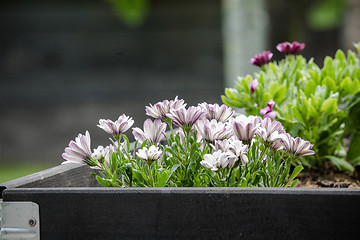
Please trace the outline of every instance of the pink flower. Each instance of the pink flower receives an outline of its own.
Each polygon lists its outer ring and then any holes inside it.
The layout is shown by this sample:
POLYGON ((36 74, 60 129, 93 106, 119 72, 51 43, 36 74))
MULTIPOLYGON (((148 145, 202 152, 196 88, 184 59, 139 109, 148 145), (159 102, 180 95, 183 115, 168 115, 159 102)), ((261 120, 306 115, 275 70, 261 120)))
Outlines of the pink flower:
POLYGON ((267 118, 268 117, 273 120, 276 118, 276 113, 277 112, 273 111, 273 106, 274 108, 275 102, 273 100, 269 100, 271 101, 267 102, 267 107, 266 107, 262 109, 261 109, 259 113, 265 117, 263 118, 267 118))
POLYGON ((158 118, 164 119, 164 121, 167 117, 167 114, 170 113, 170 109, 177 110, 181 108, 185 108, 186 104, 183 99, 179 100, 177 95, 174 100, 164 100, 163 102, 159 102, 153 105, 151 103, 150 106, 146 106, 146 115, 150 116, 157 119, 158 118))
POLYGON ((250 91, 251 93, 255 92, 256 89, 259 83, 257 79, 254 79, 250 84, 250 91))
POLYGON ((88 131, 86 131, 85 135, 79 134, 75 139, 75 141, 70 141, 69 145, 66 149, 65 147, 65 151, 62 155, 62 157, 66 160, 77 163, 82 163, 84 162, 90 165, 93 165, 91 160, 91 146, 90 148, 91 142, 90 135, 88 131))
POLYGON ((305 48, 305 44, 294 41, 295 42, 291 42, 293 43, 287 42, 279 43, 276 48, 282 53, 287 55, 288 54, 297 54, 305 48))
POLYGON ((269 63, 273 55, 274 54, 269 51, 264 51, 264 52, 260 54, 256 54, 249 62, 249 63, 260 67, 265 64, 269 63))
POLYGON ((166 123, 161 122, 161 120, 157 119, 153 122, 152 123, 151 119, 146 119, 143 125, 144 131, 143 131, 139 128, 133 128, 133 132, 132 132, 136 140, 139 140, 140 143, 144 142, 147 138, 149 144, 157 145, 163 138, 166 130, 166 123))

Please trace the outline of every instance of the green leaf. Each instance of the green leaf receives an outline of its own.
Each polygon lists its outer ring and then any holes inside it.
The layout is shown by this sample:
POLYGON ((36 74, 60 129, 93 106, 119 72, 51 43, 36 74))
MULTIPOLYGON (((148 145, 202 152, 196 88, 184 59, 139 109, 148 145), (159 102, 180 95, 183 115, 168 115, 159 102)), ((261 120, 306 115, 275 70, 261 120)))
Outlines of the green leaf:
MULTIPOLYGON (((130 182, 130 186, 131 184, 131 183, 133 176, 133 168, 131 164, 132 163, 128 163, 125 165, 126 169, 125 167, 125 172, 129 178, 130 182)), ((114 174, 113 178, 113 182, 115 181, 116 177, 117 174, 114 174)))
POLYGON ((229 100, 226 96, 222 95, 221 98, 222 102, 226 105, 230 107, 242 107, 243 105, 240 101, 234 100, 229 100))
POLYGON ((356 63, 356 57, 354 52, 350 50, 349 49, 347 53, 348 55, 347 59, 348 63, 348 64, 355 65, 356 63))
MULTIPOLYGON (((356 159, 360 157, 359 145, 360 147, 360 132, 355 129, 351 129, 354 131, 356 131, 352 136, 350 142, 349 147, 346 158, 351 163, 359 161, 356 159)), ((354 165, 358 165, 356 164, 354 163, 354 165)))
POLYGON ((346 57, 344 53, 340 48, 339 51, 338 49, 335 55, 335 59, 340 60, 342 62, 346 60, 346 57))
POLYGON ((324 66, 322 70, 322 77, 324 78, 328 76, 329 77, 333 79, 335 79, 335 70, 333 65, 333 61, 331 57, 327 56, 326 56, 324 60, 324 66))
POLYGON ((144 148, 147 143, 148 140, 146 138, 145 141, 144 140, 140 147, 140 149, 144 148))
POLYGON ((264 105, 266 105, 266 103, 270 101, 272 98, 273 100, 273 96, 270 94, 266 92, 265 94, 264 92, 263 99, 264 105))
POLYGON ((308 81, 308 82, 305 87, 304 92, 306 96, 306 97, 310 98, 311 95, 314 94, 316 87, 316 83, 312 80, 308 81))
POLYGON ((295 179, 292 183, 290 187, 294 187, 297 183, 299 180, 300 179, 295 179))
POLYGON ((317 111, 313 104, 312 105, 310 100, 310 103, 308 105, 309 115, 310 117, 315 119, 319 116, 319 112, 317 111))
POLYGON ((355 48, 357 49, 358 55, 360 58, 360 42, 356 42, 358 43, 354 43, 355 48))
POLYGON ((340 171, 342 171, 344 170, 353 172, 354 171, 354 167, 348 162, 345 159, 336 157, 334 156, 324 156, 325 159, 329 159, 340 171))
POLYGON ((360 166, 360 156, 350 161, 352 165, 356 166, 360 166))
POLYGON ((340 90, 343 94, 343 96, 345 96, 351 93, 349 92, 352 92, 352 82, 350 78, 348 77, 344 78, 340 83, 340 90))
POLYGON ((279 83, 277 81, 273 81, 270 85, 268 91, 268 92, 271 96, 272 100, 275 93, 279 87, 279 83))
POLYGON ((322 85, 325 85, 326 86, 329 93, 332 91, 332 92, 336 92, 337 90, 337 86, 335 81, 331 77, 327 76, 322 80, 322 85))
POLYGON ((245 177, 246 178, 243 178, 241 183, 240 186, 241 187, 247 187, 248 185, 248 184, 250 177, 250 172, 248 172, 245 177))
POLYGON ((321 76, 318 71, 314 70, 309 70, 308 72, 311 78, 311 80, 313 80, 314 81, 316 85, 320 85, 321 81, 321 76))
POLYGON ((302 116, 302 115, 296 107, 292 107, 294 108, 291 108, 292 112, 292 115, 299 121, 303 123, 305 122, 302 116))
POLYGON ((322 103, 320 110, 322 112, 327 113, 325 114, 330 115, 334 113, 335 113, 338 107, 337 99, 333 98, 330 98, 326 100, 322 103))
POLYGON ((158 187, 164 187, 166 185, 167 181, 169 178, 167 171, 163 171, 158 178, 158 181, 156 185, 158 187))
POLYGON ((357 79, 355 79, 352 83, 352 88, 351 86, 352 92, 351 90, 350 94, 355 94, 359 92, 360 84, 359 80, 357 79))
POLYGON ((274 101, 278 104, 278 107, 285 99, 285 97, 287 93, 287 89, 288 90, 286 86, 284 85, 282 85, 282 86, 278 88, 275 92, 273 96, 274 97, 274 101))
POLYGON ((129 140, 126 135, 123 135, 123 137, 126 143, 127 148, 127 152, 130 152, 130 144, 129 140))
POLYGON ((197 142, 194 142, 191 146, 190 153, 190 157, 193 157, 195 154, 196 150, 200 149, 199 148, 197 142))
POLYGON ((289 183, 296 177, 297 177, 298 174, 304 169, 303 166, 299 165, 295 167, 291 175, 288 180, 288 184, 289 183))
POLYGON ((101 177, 97 175, 96 178, 97 181, 102 185, 106 187, 110 187, 110 184, 102 178, 101 177))
POLYGON ((115 171, 118 169, 117 159, 117 156, 115 152, 112 154, 111 163, 111 168, 114 172, 115 171))
POLYGON ((172 175, 180 165, 178 164, 176 164, 171 168, 170 172, 164 171, 160 176, 159 180, 157 184, 158 187, 165 187, 165 186, 169 181, 170 180, 172 175))
POLYGON ((142 174, 139 170, 135 169, 133 169, 133 178, 137 180, 138 183, 143 183, 144 181, 143 175, 142 174))
POLYGON ((232 99, 236 99, 237 97, 235 94, 236 90, 232 88, 226 88, 225 90, 225 94, 228 98, 232 99))

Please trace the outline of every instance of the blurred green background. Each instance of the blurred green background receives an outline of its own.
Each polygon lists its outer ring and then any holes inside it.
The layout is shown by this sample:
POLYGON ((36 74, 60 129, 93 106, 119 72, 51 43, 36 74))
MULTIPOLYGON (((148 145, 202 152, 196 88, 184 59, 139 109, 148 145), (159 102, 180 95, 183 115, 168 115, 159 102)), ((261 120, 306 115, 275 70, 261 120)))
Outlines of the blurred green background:
POLYGON ((11 164, 7 165, 1 165, 0 168, 0 183, 6 182, 24 176, 44 170, 56 166, 52 164, 17 164, 9 165, 11 164))

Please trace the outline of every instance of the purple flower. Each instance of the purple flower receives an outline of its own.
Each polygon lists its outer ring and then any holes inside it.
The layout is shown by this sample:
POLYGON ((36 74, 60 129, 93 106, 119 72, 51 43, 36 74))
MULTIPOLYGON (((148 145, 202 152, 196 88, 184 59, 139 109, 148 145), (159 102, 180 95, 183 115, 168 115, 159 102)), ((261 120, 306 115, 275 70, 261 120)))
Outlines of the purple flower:
POLYGON ((139 140, 140 143, 144 142, 147 139, 150 143, 151 144, 156 145, 163 139, 165 131, 166 131, 166 123, 161 122, 161 120, 156 118, 154 122, 151 121, 151 119, 147 119, 144 123, 143 125, 144 131, 143 131, 139 128, 133 128, 133 132, 132 132, 136 140, 139 140))
POLYGON ((153 105, 151 103, 150 106, 146 106, 146 115, 150 116, 157 119, 158 118, 160 118, 164 120, 167 118, 167 115, 170 111, 170 109, 177 110, 181 108, 185 108, 186 104, 183 99, 179 100, 177 95, 174 100, 169 100, 171 101, 165 100, 163 102, 159 102, 153 105))
POLYGON ((229 128, 228 125, 222 122, 217 122, 217 120, 213 119, 210 121, 207 119, 203 119, 196 122, 195 127, 199 134, 208 142, 212 143, 216 140, 221 140, 229 138, 233 135, 232 129, 229 128))
POLYGON ((250 84, 250 92, 253 93, 254 93, 259 83, 257 79, 254 79, 250 84))
POLYGON ((177 109, 179 110, 170 109, 170 113, 166 115, 173 121, 173 122, 176 126, 181 127, 184 131, 184 133, 189 133, 191 130, 193 126, 199 119, 203 118, 206 113, 204 109, 200 107, 199 107, 192 106, 187 109, 183 108, 177 109))
POLYGON ((265 64, 269 63, 273 55, 274 54, 269 51, 264 51, 264 52, 260 54, 256 54, 249 62, 249 63, 260 67, 265 64))
POLYGON ((261 122, 261 117, 257 116, 252 116, 246 117, 245 115, 241 115, 232 120, 231 122, 234 132, 238 139, 246 143, 246 144, 250 144, 250 143, 254 136, 261 122))
POLYGON ((308 141, 306 141, 298 137, 294 138, 290 136, 291 135, 287 133, 283 135, 284 137, 280 140, 283 145, 284 149, 289 153, 292 154, 297 157, 302 156, 310 155, 315 154, 315 151, 314 151, 310 149, 314 146, 308 141))
POLYGON ((294 41, 295 42, 291 42, 293 43, 287 42, 279 43, 276 47, 280 52, 287 55, 290 54, 297 54, 305 48, 305 44, 294 41))
POLYGON ((101 119, 100 118, 98 127, 102 129, 106 132, 113 135, 116 140, 118 140, 124 132, 125 132, 132 126, 134 122, 131 117, 129 117, 124 114, 123 114, 114 122, 108 119, 107 120, 103 119, 101 119))
POLYGON ((92 166, 93 166, 91 158, 91 146, 90 148, 91 142, 90 135, 88 131, 86 131, 85 135, 79 134, 75 139, 75 141, 70 141, 69 145, 66 149, 65 147, 65 151, 62 155, 63 158, 71 162, 82 163, 84 162, 92 166))
POLYGON ((162 152, 159 147, 153 145, 148 148, 144 147, 143 149, 139 149, 136 154, 138 157, 146 161, 147 161, 148 164, 150 164, 154 161, 159 160, 161 157, 162 152))
POLYGON ((225 122, 230 118, 232 117, 235 111, 231 108, 223 104, 220 107, 217 103, 213 104, 203 103, 198 105, 203 108, 207 111, 205 117, 209 120, 215 119, 220 122, 225 122))
POLYGON ((277 112, 273 111, 273 106, 274 108, 275 102, 273 100, 269 100, 271 101, 267 102, 267 107, 266 107, 262 109, 261 109, 259 113, 265 117, 263 118, 267 118, 268 117, 273 120, 276 118, 276 113, 277 112))

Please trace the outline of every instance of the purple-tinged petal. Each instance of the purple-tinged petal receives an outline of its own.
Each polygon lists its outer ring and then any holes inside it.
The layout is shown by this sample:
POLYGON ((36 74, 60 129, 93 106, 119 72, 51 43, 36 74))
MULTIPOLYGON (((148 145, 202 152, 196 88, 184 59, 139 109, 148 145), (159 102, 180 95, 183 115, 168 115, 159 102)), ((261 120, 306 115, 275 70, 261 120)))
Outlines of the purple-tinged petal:
POLYGON ((276 118, 276 112, 272 111, 267 113, 264 115, 264 118, 269 118, 273 120, 276 118))
POLYGON ((271 111, 269 107, 266 107, 262 109, 258 112, 262 115, 264 115, 270 111, 271 111))
POLYGON ((256 54, 249 62, 249 63, 260 67, 261 66, 265 64, 269 63, 273 55, 270 51, 264 51, 264 52, 260 54, 256 54))
POLYGON ((287 42, 279 43, 276 48, 282 53, 287 55, 290 54, 297 54, 305 48, 305 44, 294 41, 295 42, 291 42, 293 43, 287 42))
POLYGON ((255 92, 256 89, 259 83, 257 79, 254 79, 250 84, 250 91, 251 93, 255 92))

